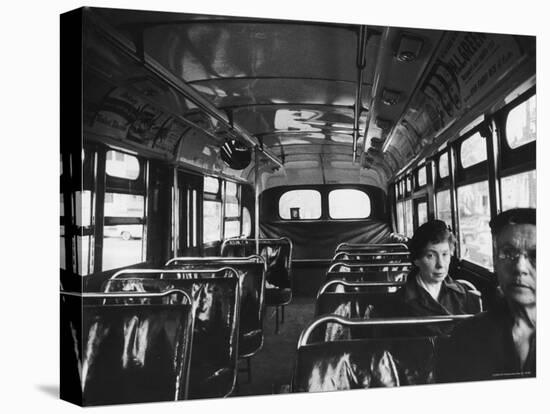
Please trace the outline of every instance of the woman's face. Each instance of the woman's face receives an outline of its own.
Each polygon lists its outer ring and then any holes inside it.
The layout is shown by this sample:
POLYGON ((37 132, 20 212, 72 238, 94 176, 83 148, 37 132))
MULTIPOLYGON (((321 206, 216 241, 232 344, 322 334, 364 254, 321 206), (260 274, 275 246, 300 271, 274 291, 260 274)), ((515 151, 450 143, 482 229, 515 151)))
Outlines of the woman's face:
POLYGON ((414 261, 414 263, 419 269, 419 274, 423 281, 428 284, 440 284, 445 278, 447 276, 451 257, 451 250, 448 242, 444 241, 436 244, 430 243, 427 244, 421 256, 414 261))

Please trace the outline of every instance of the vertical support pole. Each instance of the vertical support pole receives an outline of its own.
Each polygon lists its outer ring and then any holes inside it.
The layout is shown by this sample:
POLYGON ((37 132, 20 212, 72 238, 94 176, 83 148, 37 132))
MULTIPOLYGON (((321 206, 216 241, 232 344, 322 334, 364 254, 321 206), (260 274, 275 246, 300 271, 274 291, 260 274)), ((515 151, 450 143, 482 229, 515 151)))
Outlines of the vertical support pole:
POLYGON ((179 229, 179 196, 178 175, 177 168, 173 168, 173 180, 172 203, 172 245, 173 257, 177 257, 178 253, 179 229))
POLYGON ((481 135, 485 138, 487 151, 488 180, 490 205, 490 213, 491 217, 495 217, 502 210, 501 201, 500 183, 498 175, 499 167, 500 140, 490 119, 486 119, 487 124, 486 127, 481 129, 481 135))
POLYGON ((258 147, 254 147, 255 161, 254 160, 255 183, 255 196, 254 194, 255 200, 255 244, 256 254, 258 255, 260 254, 259 243, 260 234, 259 223, 259 213, 260 215, 259 206, 259 195, 260 187, 259 162, 259 151, 258 147))

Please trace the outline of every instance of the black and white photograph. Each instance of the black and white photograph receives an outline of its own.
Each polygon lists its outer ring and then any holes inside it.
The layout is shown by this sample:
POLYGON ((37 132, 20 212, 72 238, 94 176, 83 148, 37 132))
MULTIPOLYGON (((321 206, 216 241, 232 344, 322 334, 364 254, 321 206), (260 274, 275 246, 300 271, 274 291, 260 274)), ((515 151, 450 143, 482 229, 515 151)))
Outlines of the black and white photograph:
POLYGON ((13 221, 14 276, 25 266, 37 266, 10 300, 9 347, 4 389, 30 379, 33 384, 11 395, 29 409, 74 410, 79 406, 121 410, 198 410, 291 412, 353 409, 415 413, 437 407, 446 411, 540 412, 544 406, 544 329, 537 334, 537 319, 544 321, 544 280, 537 280, 537 219, 544 230, 544 90, 540 87, 546 35, 539 8, 533 2, 487 5, 430 2, 385 4, 351 3, 320 5, 282 1, 279 6, 241 1, 198 4, 106 1, 83 4, 67 1, 43 10, 53 31, 43 38, 29 25, 21 46, 51 42, 53 49, 37 50, 19 77, 17 112, 9 145, 25 130, 28 143, 5 154, 30 154, 27 160, 8 160, 5 176, 25 177, 6 191, 30 193, 3 215, 32 217, 33 225, 24 230, 13 221), (499 21, 500 8, 519 7, 517 14, 507 9, 499 21), (33 119, 36 110, 47 122, 33 119), (41 78, 41 65, 51 67, 41 78))

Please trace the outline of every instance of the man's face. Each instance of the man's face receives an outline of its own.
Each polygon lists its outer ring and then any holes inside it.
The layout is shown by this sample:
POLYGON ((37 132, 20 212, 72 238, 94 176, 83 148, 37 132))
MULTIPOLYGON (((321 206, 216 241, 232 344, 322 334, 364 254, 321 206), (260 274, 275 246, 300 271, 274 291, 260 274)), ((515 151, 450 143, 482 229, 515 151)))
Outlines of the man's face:
POLYGON ((532 306, 536 305, 536 226, 531 224, 517 224, 515 225, 508 225, 503 228, 497 236, 495 240, 495 269, 501 289, 508 300, 523 306, 532 306))

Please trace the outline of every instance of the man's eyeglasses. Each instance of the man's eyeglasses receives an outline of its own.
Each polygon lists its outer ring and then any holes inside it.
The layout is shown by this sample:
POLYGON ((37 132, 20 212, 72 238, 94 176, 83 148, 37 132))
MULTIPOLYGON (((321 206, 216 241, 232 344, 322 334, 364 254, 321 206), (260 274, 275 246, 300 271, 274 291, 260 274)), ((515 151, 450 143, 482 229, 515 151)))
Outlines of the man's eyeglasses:
POLYGON ((536 250, 529 250, 529 251, 506 248, 498 250, 497 255, 498 259, 513 262, 515 262, 520 259, 518 258, 523 255, 533 266, 536 266, 536 250))

